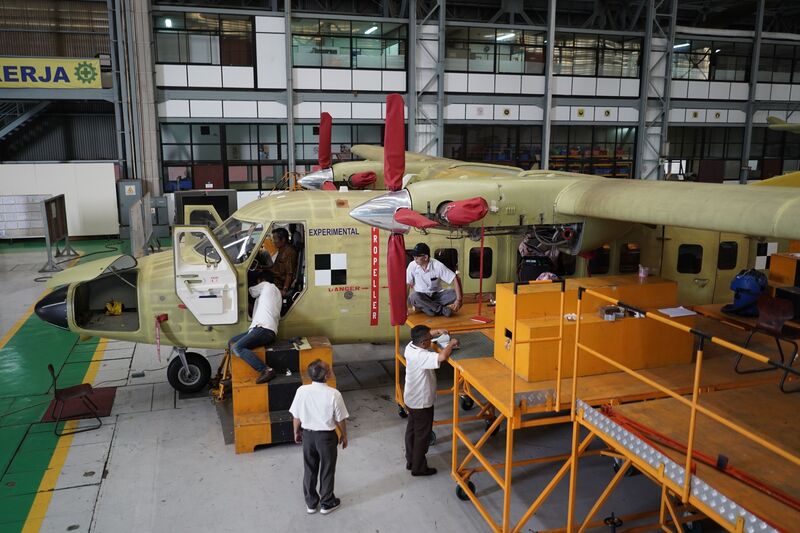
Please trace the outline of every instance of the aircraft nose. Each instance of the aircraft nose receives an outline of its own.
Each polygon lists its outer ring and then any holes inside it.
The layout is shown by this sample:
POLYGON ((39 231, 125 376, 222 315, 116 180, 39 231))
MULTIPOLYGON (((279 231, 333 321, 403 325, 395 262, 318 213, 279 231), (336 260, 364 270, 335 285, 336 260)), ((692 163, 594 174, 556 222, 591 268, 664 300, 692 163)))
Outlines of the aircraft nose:
POLYGON ((330 167, 326 169, 322 169, 308 174, 299 179, 298 182, 304 189, 321 189, 324 182, 329 181, 333 181, 333 171, 330 167))
POLYGON ((37 302, 34 309, 37 316, 42 320, 63 329, 68 329, 67 310, 67 294, 69 285, 65 285, 56 289, 45 296, 41 300, 37 302))
POLYGON ((411 208, 411 198, 407 190, 402 190, 390 192, 372 199, 358 206, 350 212, 350 216, 363 223, 389 231, 403 233, 408 233, 411 227, 397 222, 394 217, 396 211, 401 208, 411 208))

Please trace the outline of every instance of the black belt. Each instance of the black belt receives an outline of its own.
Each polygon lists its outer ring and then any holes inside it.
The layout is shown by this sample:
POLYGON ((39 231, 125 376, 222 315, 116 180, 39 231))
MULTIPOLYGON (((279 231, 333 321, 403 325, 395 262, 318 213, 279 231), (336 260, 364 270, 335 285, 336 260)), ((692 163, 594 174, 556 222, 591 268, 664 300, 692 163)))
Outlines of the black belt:
POLYGON ((337 431, 335 429, 331 430, 314 430, 303 428, 303 431, 313 432, 324 433, 328 433, 337 431))

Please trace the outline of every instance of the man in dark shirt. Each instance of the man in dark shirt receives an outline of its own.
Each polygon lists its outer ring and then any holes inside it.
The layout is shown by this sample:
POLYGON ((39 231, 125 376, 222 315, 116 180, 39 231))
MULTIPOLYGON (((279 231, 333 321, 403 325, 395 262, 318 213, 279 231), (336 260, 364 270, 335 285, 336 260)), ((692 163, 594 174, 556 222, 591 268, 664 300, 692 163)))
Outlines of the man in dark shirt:
POLYGON ((273 243, 277 249, 277 255, 271 268, 275 284, 281 292, 282 295, 285 296, 294 279, 297 267, 298 257, 297 252, 293 246, 289 244, 289 232, 284 228, 277 228, 272 231, 272 239, 273 243))

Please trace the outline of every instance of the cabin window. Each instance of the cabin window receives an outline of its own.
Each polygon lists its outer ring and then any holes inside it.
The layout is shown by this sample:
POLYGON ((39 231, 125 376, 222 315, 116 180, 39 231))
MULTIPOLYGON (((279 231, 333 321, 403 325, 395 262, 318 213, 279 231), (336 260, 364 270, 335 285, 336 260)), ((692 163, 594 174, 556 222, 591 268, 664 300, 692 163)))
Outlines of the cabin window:
MULTIPOLYGON (((481 247, 474 247, 470 249, 469 256, 469 274, 470 278, 477 279, 481 277, 480 266, 481 268, 481 258, 480 260, 481 251, 481 247)), ((491 248, 485 247, 483 249, 483 279, 490 278, 492 275, 492 264, 493 252, 491 248)))
POLYGON ((738 243, 734 241, 723 241, 719 243, 718 262, 717 266, 718 270, 730 270, 736 267, 738 255, 738 243))
POLYGON ((610 267, 610 247, 608 244, 594 250, 593 258, 589 259, 588 267, 588 271, 591 275, 608 274, 610 267))
POLYGON ((695 274, 700 273, 702 269, 703 255, 703 247, 698 244, 683 244, 679 246, 678 253, 677 271, 680 273, 695 274))
POLYGON ((436 249, 434 252, 434 258, 440 261, 448 268, 454 272, 458 271, 458 251, 454 248, 444 248, 440 249, 436 249))
POLYGON ((640 263, 640 247, 638 243, 626 243, 621 246, 619 258, 619 273, 622 274, 638 272, 638 267, 640 263))

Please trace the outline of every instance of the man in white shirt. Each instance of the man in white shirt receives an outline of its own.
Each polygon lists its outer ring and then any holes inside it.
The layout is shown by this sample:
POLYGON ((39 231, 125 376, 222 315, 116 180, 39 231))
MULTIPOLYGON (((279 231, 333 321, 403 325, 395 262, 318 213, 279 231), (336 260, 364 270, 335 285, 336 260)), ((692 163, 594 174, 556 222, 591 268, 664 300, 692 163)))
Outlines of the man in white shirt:
MULTIPOLYGON (((246 362, 259 373, 255 383, 266 383, 275 377, 277 372, 259 359, 252 349, 262 346, 268 346, 274 343, 277 335, 282 303, 282 296, 280 290, 269 281, 262 281, 249 289, 251 296, 256 298, 251 325, 247 332, 237 335, 230 339, 228 346, 232 353, 246 362)), ((263 275, 269 276, 269 272, 263 275)))
POLYGON ((462 303, 462 289, 460 280, 456 274, 439 261, 430 257, 430 248, 424 243, 418 243, 412 251, 414 259, 407 267, 406 278, 408 290, 414 289, 408 298, 408 304, 430 316, 442 315, 449 316, 460 308, 462 303), (440 279, 449 284, 454 284, 455 289, 440 289, 440 279))
POLYGON ((326 380, 331 376, 331 367, 326 363, 318 359, 308 365, 308 374, 313 383, 299 387, 289 410, 293 416, 293 423, 295 442, 303 444, 304 473, 303 491, 309 515, 315 513, 319 504, 321 514, 327 514, 340 507, 340 500, 334 496, 334 478, 337 455, 337 446, 340 442, 343 450, 348 446, 346 420, 349 415, 340 392, 326 384, 326 380), (317 492, 317 477, 321 489, 317 492), (339 437, 335 429, 339 430, 339 437))
POLYGON ((436 469, 428 467, 426 457, 430 441, 430 434, 432 430, 433 416, 437 382, 435 372, 450 356, 453 349, 459 346, 459 341, 452 337, 447 346, 438 353, 431 350, 433 334, 437 336, 448 333, 444 330, 433 330, 421 324, 411 329, 411 341, 405 348, 406 369, 405 386, 403 396, 404 402, 409 415, 405 437, 406 469, 411 471, 412 476, 428 476, 436 473, 436 469))

